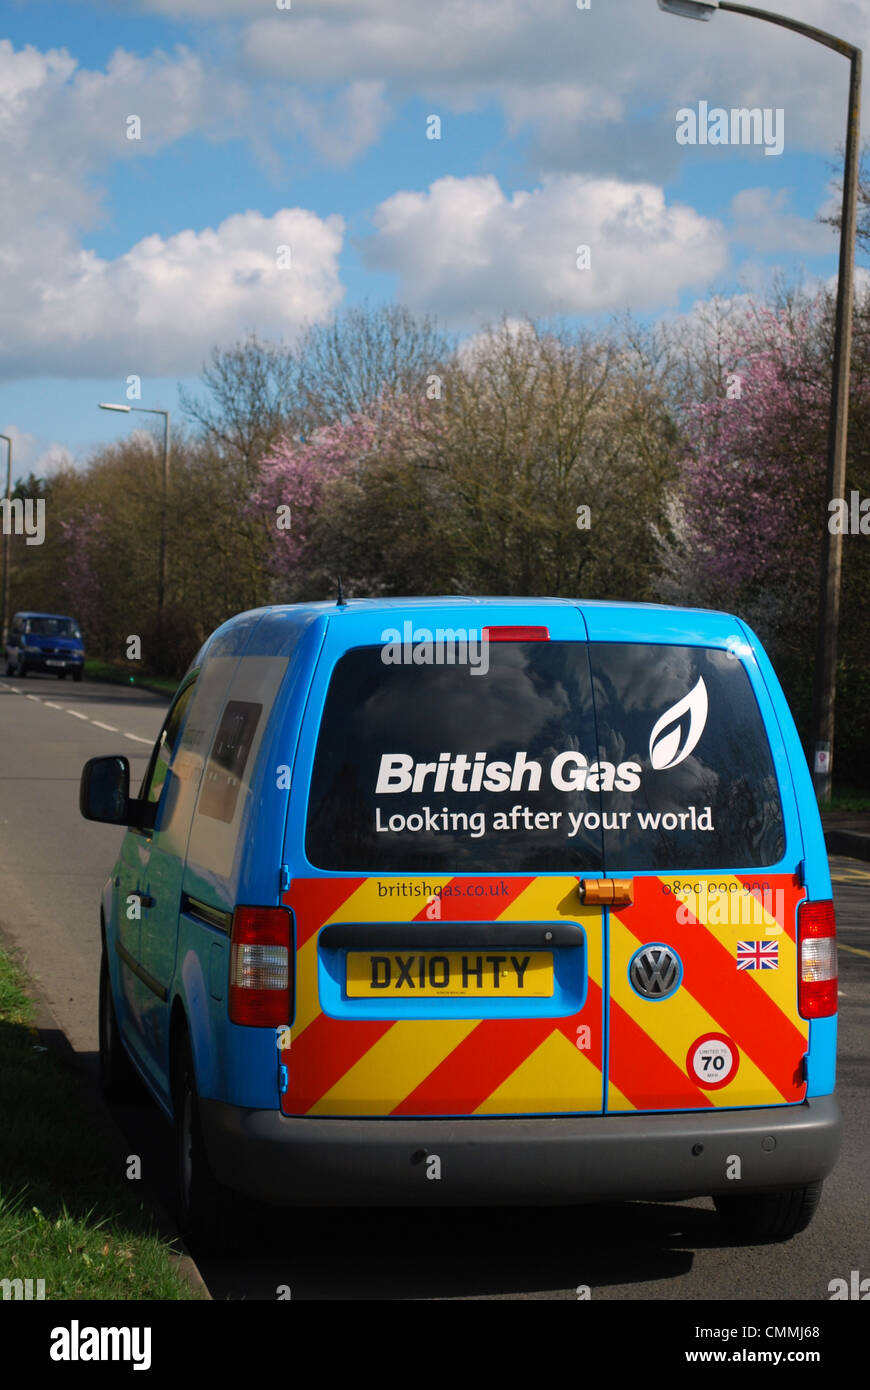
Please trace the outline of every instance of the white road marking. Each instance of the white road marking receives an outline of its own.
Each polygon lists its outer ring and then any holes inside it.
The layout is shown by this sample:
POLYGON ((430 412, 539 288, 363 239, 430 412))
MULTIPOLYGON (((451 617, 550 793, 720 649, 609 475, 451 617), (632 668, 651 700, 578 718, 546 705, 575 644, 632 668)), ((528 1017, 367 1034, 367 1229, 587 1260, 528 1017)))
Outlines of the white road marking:
MULTIPOLYGON (((91 719, 88 715, 50 701, 44 700, 33 694, 27 693, 25 697, 49 708, 60 710, 102 729, 114 733, 120 732, 119 728, 97 720, 91 719)), ((123 736, 128 739, 145 744, 150 747, 154 740, 123 731, 123 736)), ((20 694, 24 693, 17 687, 11 686, 0 680, 0 688, 9 690, 13 693, 20 694)))

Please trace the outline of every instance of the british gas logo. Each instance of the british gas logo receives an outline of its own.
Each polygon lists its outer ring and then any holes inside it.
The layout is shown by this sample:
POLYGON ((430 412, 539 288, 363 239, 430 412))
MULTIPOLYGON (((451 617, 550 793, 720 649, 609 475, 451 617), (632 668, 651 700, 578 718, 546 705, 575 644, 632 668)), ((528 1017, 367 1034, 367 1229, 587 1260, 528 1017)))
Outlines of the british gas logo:
MULTIPOLYGON (((499 792, 540 791, 543 774, 542 762, 529 758, 525 751, 518 751, 511 762, 499 761, 486 762, 486 753, 477 753, 473 760, 463 753, 441 753, 438 762, 416 762, 410 755, 393 753, 381 755, 376 794, 439 792, 499 792), (428 777, 433 780, 427 788, 428 777)), ((590 763, 583 754, 573 751, 558 753, 551 761, 548 774, 552 786, 558 791, 633 791, 640 786, 641 764, 628 761, 615 764, 605 761, 590 763)))
MULTIPOLYGON (((419 762, 404 752, 381 754, 375 794, 455 793, 539 791, 545 773, 541 762, 528 756, 527 751, 517 751, 511 761, 499 760, 488 761, 485 751, 474 754, 441 752, 437 762, 419 762)), ((652 769, 661 772, 678 766, 693 753, 704 731, 708 713, 707 689, 701 676, 690 692, 662 714, 650 731, 649 756, 652 769)), ((550 783, 558 792, 632 792, 641 785, 642 768, 639 762, 630 760, 614 763, 604 760, 590 762, 583 753, 568 749, 553 756, 546 773, 550 783)))
POLYGON ((704 731, 708 713, 708 698, 703 678, 699 677, 698 682, 688 694, 669 709, 657 720, 650 735, 649 754, 651 765, 657 771, 668 770, 683 762, 695 749, 704 731), (688 715, 688 723, 684 735, 683 724, 684 717, 688 715))

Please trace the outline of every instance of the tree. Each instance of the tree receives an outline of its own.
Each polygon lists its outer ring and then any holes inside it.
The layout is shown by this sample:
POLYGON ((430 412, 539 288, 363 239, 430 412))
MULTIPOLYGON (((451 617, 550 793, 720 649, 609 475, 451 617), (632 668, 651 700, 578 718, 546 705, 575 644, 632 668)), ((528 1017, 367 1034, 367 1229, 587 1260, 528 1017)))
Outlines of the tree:
POLYGON ((386 305, 373 309, 367 304, 342 311, 331 323, 310 326, 298 350, 301 404, 306 436, 316 428, 367 411, 375 401, 394 395, 424 398, 429 377, 438 374, 450 351, 451 341, 430 316, 418 317, 401 305, 386 305))
POLYGON ((241 481, 249 484, 255 479, 261 458, 282 433, 292 429, 297 420, 299 392, 299 365, 297 356, 286 345, 264 342, 251 332, 246 338, 227 349, 214 348, 201 374, 206 397, 194 396, 182 389, 179 393, 187 416, 198 426, 204 439, 217 455, 235 467, 241 481))
MULTIPOLYGON (((743 617, 757 630, 778 670, 803 735, 808 744, 812 703, 812 681, 823 534, 830 517, 826 463, 830 399, 833 305, 831 294, 783 294, 780 286, 772 305, 754 303, 728 335, 725 359, 739 379, 739 390, 688 405, 680 415, 687 445, 674 502, 675 541, 662 547, 664 570, 659 591, 664 600, 720 606, 743 617)), ((859 535, 845 544, 838 692, 838 766, 870 764, 870 664, 867 654, 870 643, 870 567, 859 535)), ((866 441, 870 414, 870 364, 866 352, 868 333, 857 333, 850 408, 848 487, 870 490, 870 450, 866 441)), ((856 311, 865 328, 870 307, 864 295, 856 311)))
MULTIPOLYGON (((427 508, 425 464, 428 423, 423 403, 384 394, 365 409, 318 429, 306 440, 283 439, 265 456, 251 505, 271 520, 273 538, 271 567, 288 596, 324 596, 334 593, 337 576, 342 575, 349 593, 395 592, 405 570, 402 557, 410 556, 411 566, 420 562, 427 508)), ((432 567, 417 574, 417 585, 432 581, 432 567)))
MULTIPOLYGON (((856 247, 870 252, 870 167, 870 147, 864 145, 861 150, 859 161, 859 170, 857 194, 856 239, 856 247)), ((842 178, 835 183, 840 196, 840 210, 828 216, 818 217, 821 223, 834 227, 839 231, 842 223, 842 178)), ((845 160, 845 152, 841 145, 840 150, 840 162, 837 168, 842 168, 845 160)))
POLYGON ((505 321, 458 350, 442 366, 437 394, 420 379, 414 394, 383 391, 374 402, 302 440, 284 439, 265 459, 255 503, 275 516, 281 503, 294 507, 292 531, 275 534, 273 568, 300 591, 313 583, 315 592, 333 592, 336 573, 368 594, 414 592, 540 592, 647 597, 656 565, 654 525, 667 526, 660 498, 665 479, 673 474, 674 432, 661 388, 651 385, 637 356, 591 336, 505 321), (578 510, 588 508, 589 529, 578 526, 578 510))

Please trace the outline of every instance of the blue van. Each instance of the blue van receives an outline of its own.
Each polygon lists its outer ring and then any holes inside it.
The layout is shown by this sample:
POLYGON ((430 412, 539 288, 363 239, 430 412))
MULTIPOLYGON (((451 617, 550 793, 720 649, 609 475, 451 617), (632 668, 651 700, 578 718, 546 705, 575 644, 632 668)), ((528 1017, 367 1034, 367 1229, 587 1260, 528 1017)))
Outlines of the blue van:
POLYGON ((77 682, 82 680, 85 655, 81 630, 77 621, 70 616, 37 612, 23 611, 15 614, 6 639, 6 674, 24 677, 31 671, 43 671, 63 679, 70 673, 77 682))
POLYGON ((136 1072, 176 1129, 180 1229, 214 1244, 239 1194, 288 1205, 552 1203, 712 1196, 725 1228, 742 1239, 785 1239, 808 1225, 839 1150, 841 1118, 834 1095, 837 991, 834 908, 823 835, 804 754, 777 678, 755 635, 735 616, 709 611, 563 599, 438 598, 302 604, 247 611, 222 625, 198 652, 169 709, 137 795, 131 797, 126 757, 91 758, 81 774, 81 814, 129 828, 101 902, 100 1059, 105 1094, 122 1097, 136 1072))

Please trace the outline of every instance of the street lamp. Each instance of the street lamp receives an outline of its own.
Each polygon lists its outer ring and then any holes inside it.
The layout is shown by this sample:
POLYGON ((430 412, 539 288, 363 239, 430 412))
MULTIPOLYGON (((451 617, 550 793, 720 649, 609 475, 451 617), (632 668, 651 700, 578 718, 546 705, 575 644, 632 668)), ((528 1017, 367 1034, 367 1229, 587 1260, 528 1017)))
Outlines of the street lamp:
MULTIPOLYGON (((762 19, 808 37, 850 60, 850 83, 842 203, 831 400, 829 421, 827 486, 829 500, 845 496, 856 218, 859 169, 859 140, 862 55, 861 49, 811 25, 757 8, 719 0, 658 0, 659 8, 666 12, 699 20, 710 20, 717 9, 762 19)), ((842 533, 832 534, 827 525, 824 529, 814 693, 815 740, 813 777, 818 802, 831 800, 837 653, 842 567, 842 533)))
POLYGON ((2 622, 0 626, 0 633, 5 647, 6 634, 8 618, 10 567, 11 515, 12 437, 0 433, 0 438, 7 442, 7 473, 5 497, 7 502, 6 511, 6 520, 4 528, 3 561, 2 622))
POLYGON ((170 411, 119 404, 99 403, 99 408, 107 410, 127 413, 134 411, 141 413, 154 413, 164 417, 163 474, 159 548, 158 611, 158 630, 162 633, 167 579, 167 512, 170 457, 170 411))

